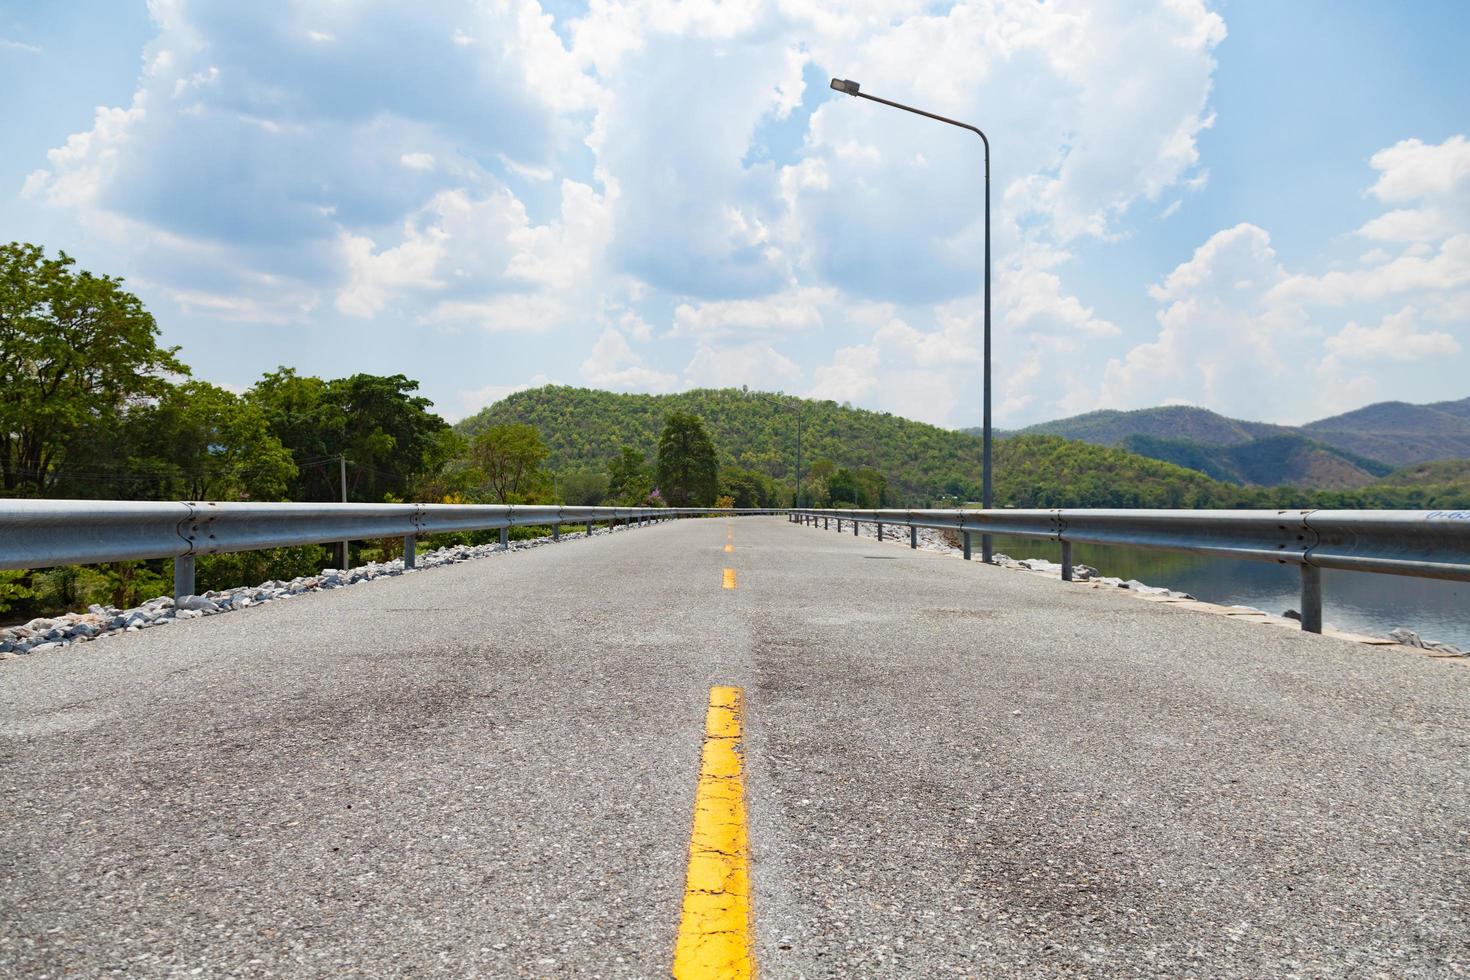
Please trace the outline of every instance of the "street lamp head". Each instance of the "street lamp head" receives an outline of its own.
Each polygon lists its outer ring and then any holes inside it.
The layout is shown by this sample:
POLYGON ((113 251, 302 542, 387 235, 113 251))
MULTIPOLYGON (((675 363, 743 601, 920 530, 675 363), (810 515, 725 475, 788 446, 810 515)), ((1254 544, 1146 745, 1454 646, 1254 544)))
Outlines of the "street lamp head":
POLYGON ((833 78, 830 83, 830 87, 834 90, 854 96, 858 95, 860 87, 858 82, 851 80, 845 80, 833 78))

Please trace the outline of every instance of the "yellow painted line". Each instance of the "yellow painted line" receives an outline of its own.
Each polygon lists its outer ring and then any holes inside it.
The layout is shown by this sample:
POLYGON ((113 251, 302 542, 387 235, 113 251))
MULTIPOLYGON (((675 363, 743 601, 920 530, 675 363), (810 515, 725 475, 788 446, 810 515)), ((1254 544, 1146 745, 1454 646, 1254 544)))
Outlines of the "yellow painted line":
POLYGON ((742 692, 739 688, 719 686, 711 688, 695 805, 682 916, 671 974, 679 980, 698 980, 702 978, 750 978, 756 973, 752 949, 750 859, 743 791, 742 692))
POLYGON ((726 567, 723 571, 723 588, 728 589, 734 589, 737 587, 736 582, 736 574, 734 569, 726 567))
POLYGON ((727 543, 724 547, 724 552, 729 553, 734 552, 734 547, 732 543, 727 543))

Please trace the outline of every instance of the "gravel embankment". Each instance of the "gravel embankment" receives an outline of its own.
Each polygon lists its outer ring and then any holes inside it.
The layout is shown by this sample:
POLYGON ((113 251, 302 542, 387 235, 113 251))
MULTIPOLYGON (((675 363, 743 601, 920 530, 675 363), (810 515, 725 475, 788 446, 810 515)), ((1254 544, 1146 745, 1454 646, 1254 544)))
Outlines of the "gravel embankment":
MULTIPOLYGON (((415 568, 405 570, 402 559, 371 563, 347 570, 327 569, 317 575, 298 577, 288 581, 272 581, 185 597, 176 604, 172 597, 159 596, 129 610, 94 604, 87 611, 31 620, 22 625, 0 629, 0 661, 56 649, 74 644, 104 639, 111 635, 164 626, 170 623, 235 611, 268 602, 289 599, 312 592, 352 586, 383 577, 392 577, 451 564, 536 548, 553 543, 552 536, 510 542, 508 552, 503 552, 497 542, 478 546, 459 545, 418 553, 415 568)), ((562 533, 561 541, 588 537, 585 532, 562 533)), ((612 533, 611 529, 597 528, 595 535, 612 533)))

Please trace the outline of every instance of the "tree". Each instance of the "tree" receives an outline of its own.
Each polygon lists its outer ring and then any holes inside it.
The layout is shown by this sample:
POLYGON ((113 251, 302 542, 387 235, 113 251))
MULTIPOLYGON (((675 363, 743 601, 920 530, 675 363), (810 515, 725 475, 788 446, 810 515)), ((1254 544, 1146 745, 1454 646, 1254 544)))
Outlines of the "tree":
POLYGON ((232 499, 283 500, 298 471, 289 452, 270 431, 265 415, 257 405, 230 392, 198 380, 174 386, 151 408, 138 412, 132 428, 140 430, 154 456, 169 463, 177 475, 179 496, 193 500, 225 500, 232 499))
POLYGON ((745 508, 776 507, 778 493, 773 481, 761 474, 753 471, 729 468, 722 470, 720 476, 720 486, 722 495, 728 496, 735 501, 731 506, 745 508))
POLYGON ((409 496, 427 474, 436 473, 459 448, 458 441, 446 438, 447 423, 431 411, 428 399, 413 394, 419 384, 404 376, 355 375, 330 381, 297 375, 293 369, 283 367, 264 376, 247 395, 264 413, 271 431, 291 453, 299 471, 290 493, 297 500, 341 500, 339 455, 348 459, 349 499, 368 502, 409 496))
POLYGON ((131 405, 165 391, 167 373, 188 374, 188 370, 176 357, 177 349, 157 346, 158 326, 137 297, 123 290, 121 279, 73 270, 74 261, 63 252, 48 260, 40 246, 14 242, 0 247, 0 435, 0 486, 7 495, 48 493, 68 465, 77 465, 68 450, 88 428, 112 422, 131 405))
POLYGON ((602 504, 608 493, 609 481, 608 475, 597 471, 584 469, 571 471, 561 475, 559 481, 561 501, 573 506, 597 506, 602 504))
POLYGON ((671 506, 710 506, 718 491, 718 465, 714 446, 698 416, 674 411, 666 419, 659 439, 657 469, 657 481, 663 496, 671 506))
POLYGON ((632 447, 623 446, 616 457, 609 463, 606 499, 614 505, 635 506, 647 500, 653 486, 644 455, 632 447))
POLYGON ((536 429, 530 425, 513 423, 488 427, 474 438, 470 447, 470 459, 483 475, 487 490, 495 503, 520 503, 537 491, 546 480, 540 466, 548 454, 536 429))

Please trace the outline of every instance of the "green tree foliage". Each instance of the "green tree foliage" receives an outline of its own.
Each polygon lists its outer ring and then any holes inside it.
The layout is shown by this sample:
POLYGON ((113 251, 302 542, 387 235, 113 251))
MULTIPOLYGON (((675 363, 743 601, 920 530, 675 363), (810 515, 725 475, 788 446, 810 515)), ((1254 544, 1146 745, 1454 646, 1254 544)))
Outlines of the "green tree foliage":
POLYGON ((138 298, 122 289, 122 280, 74 270, 74 261, 64 253, 48 260, 40 246, 12 242, 0 247, 0 392, 0 488, 8 495, 48 495, 69 467, 80 468, 73 449, 89 430, 110 426, 133 404, 166 391, 166 373, 185 374, 188 370, 176 357, 177 348, 159 348, 157 324, 138 298))
POLYGON ((635 506, 646 502, 653 488, 653 480, 644 454, 629 446, 623 446, 608 465, 608 486, 606 498, 609 505, 622 506, 635 506))
POLYGON ((173 465, 183 497, 193 500, 225 500, 234 499, 279 500, 285 498, 298 471, 289 452, 270 431, 266 417, 257 404, 202 381, 191 381, 171 387, 150 410, 139 413, 135 425, 138 443, 147 445, 151 456, 173 465))
POLYGON ((727 496, 734 501, 731 506, 745 508, 766 508, 780 506, 783 502, 775 482, 764 475, 754 471, 731 467, 720 470, 720 496, 727 496))
POLYGON ((875 470, 868 468, 847 469, 841 467, 826 478, 827 495, 833 506, 850 506, 858 508, 877 508, 885 505, 886 478, 875 470))
POLYGON ((571 506, 601 506, 608 495, 609 483, 609 476, 605 473, 590 469, 578 469, 561 474, 558 481, 561 501, 571 506))
POLYGON ((492 502, 510 504, 530 502, 548 480, 541 466, 547 456, 547 450, 535 428, 526 424, 512 423, 487 428, 474 437, 470 445, 470 459, 481 477, 485 489, 492 502))
POLYGON ((419 384, 401 375, 383 376, 360 374, 332 381, 300 376, 291 368, 266 374, 247 395, 263 412, 273 435, 289 450, 299 470, 289 489, 292 498, 305 501, 342 499, 338 455, 348 459, 348 500, 371 502, 408 497, 425 474, 435 474, 460 447, 442 435, 448 424, 430 410, 431 402, 414 394, 419 384))
POLYGON ((710 506, 718 494, 718 464, 714 446, 700 419, 688 413, 674 412, 667 417, 659 440, 656 475, 659 491, 671 506, 710 506))
MULTIPOLYGON (((627 451, 635 457, 652 451, 666 415, 680 410, 702 417, 718 450, 721 467, 756 472, 774 481, 788 500, 794 487, 795 419, 799 402, 803 419, 802 493, 809 506, 831 504, 827 483, 838 469, 870 470, 887 481, 880 492, 885 506, 930 506, 947 497, 951 505, 980 499, 981 445, 979 438, 888 415, 777 394, 723 390, 698 390, 663 396, 623 394, 553 386, 516 393, 459 424, 461 432, 473 433, 488 425, 516 421, 536 426, 547 446, 550 463, 560 469, 606 465, 627 451)), ((1470 505, 1470 484, 1459 484, 1449 472, 1428 474, 1420 486, 1384 481, 1360 489, 1335 491, 1230 485, 1199 472, 1118 449, 1053 436, 1029 435, 997 440, 995 451, 995 499, 999 506, 1192 507, 1381 507, 1460 509, 1470 505)), ((622 502, 612 478, 608 500, 622 502)))

